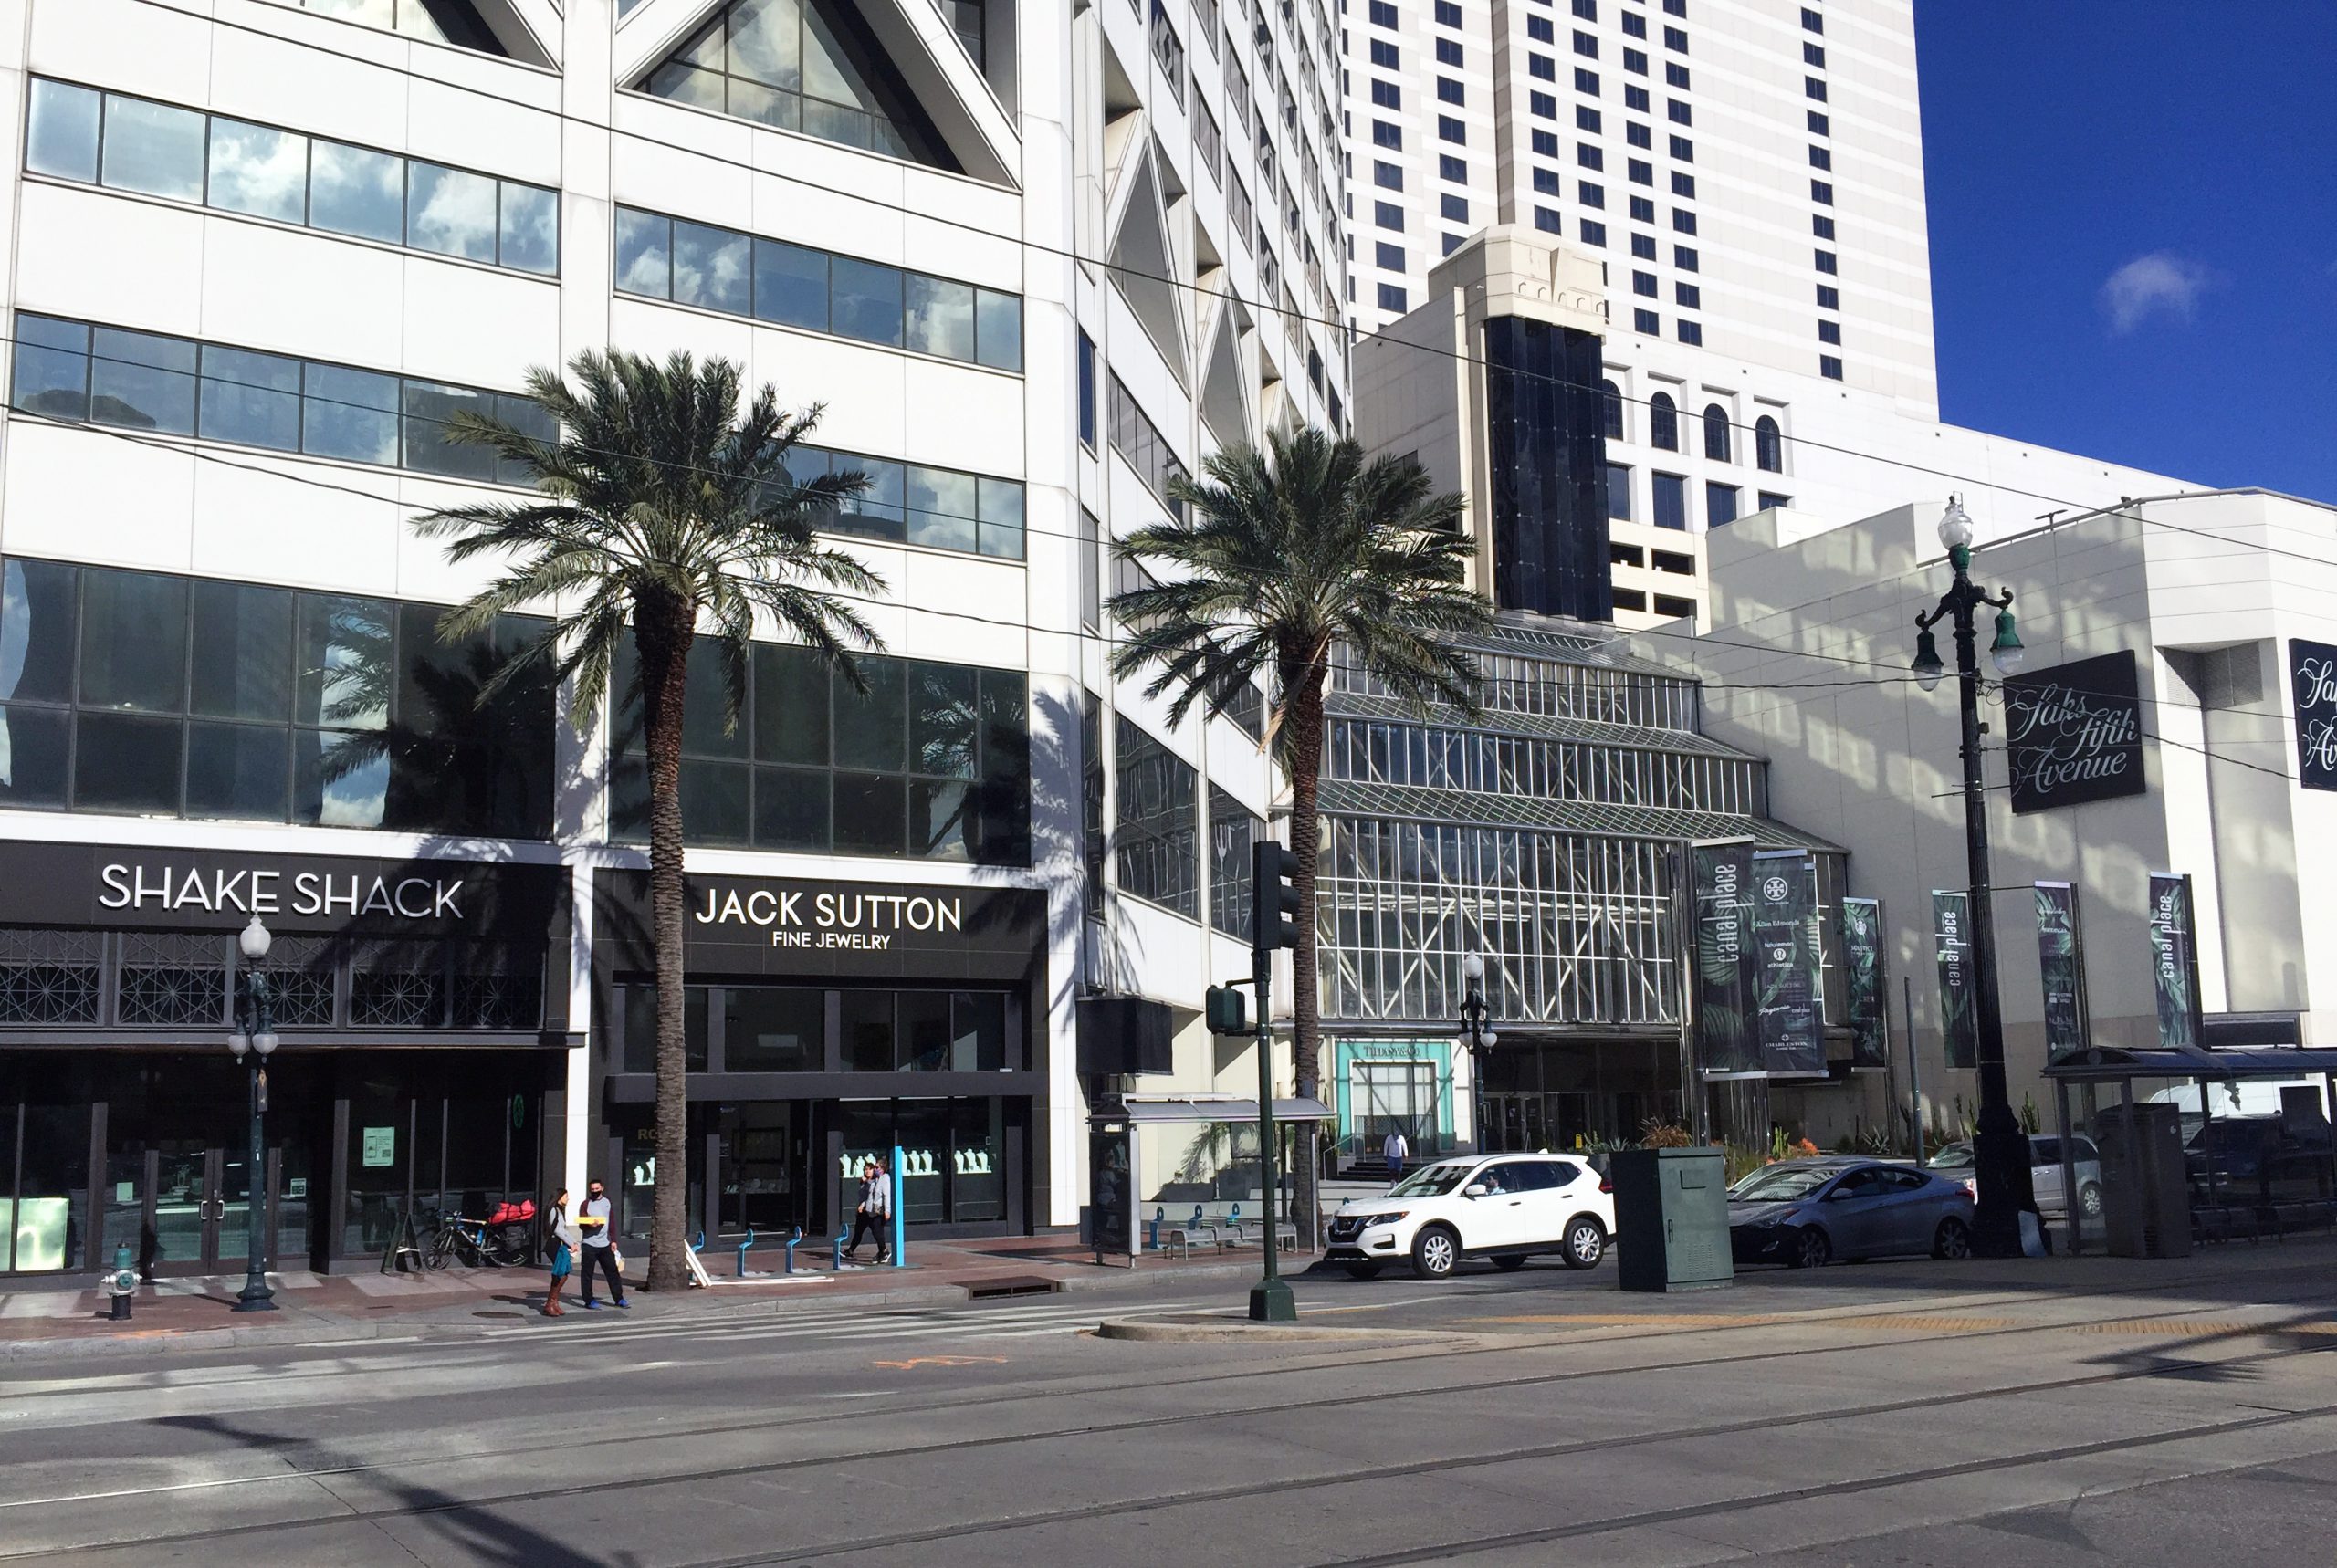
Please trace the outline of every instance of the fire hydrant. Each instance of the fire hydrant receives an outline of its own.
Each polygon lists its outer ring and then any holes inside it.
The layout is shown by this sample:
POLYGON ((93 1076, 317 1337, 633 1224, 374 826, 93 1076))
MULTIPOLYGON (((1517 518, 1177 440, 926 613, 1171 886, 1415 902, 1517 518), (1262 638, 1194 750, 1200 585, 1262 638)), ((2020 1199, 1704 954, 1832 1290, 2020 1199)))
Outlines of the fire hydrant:
POLYGON ((113 1269, 102 1278, 101 1287, 111 1295, 110 1322, 131 1322, 132 1299, 139 1281, 130 1245, 125 1241, 117 1246, 113 1269))

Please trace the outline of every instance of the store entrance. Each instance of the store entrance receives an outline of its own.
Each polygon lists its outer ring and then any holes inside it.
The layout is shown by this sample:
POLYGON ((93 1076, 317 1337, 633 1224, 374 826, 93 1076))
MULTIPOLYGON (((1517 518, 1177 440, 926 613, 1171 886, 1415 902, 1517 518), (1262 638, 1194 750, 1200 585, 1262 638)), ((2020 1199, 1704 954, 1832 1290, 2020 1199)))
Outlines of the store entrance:
POLYGON ((137 1268, 147 1277, 236 1272, 247 1267, 253 1203, 262 1206, 263 1266, 272 1270, 312 1267, 309 1202, 313 1075, 307 1064, 281 1061, 270 1065, 265 1166, 255 1180, 249 1147, 249 1069, 198 1058, 157 1058, 141 1061, 120 1076, 107 1122, 107 1161, 100 1266, 110 1266, 118 1245, 129 1244, 137 1268))
POLYGON ((252 1189, 249 1151, 208 1146, 196 1140, 166 1140, 146 1152, 147 1187, 151 1195, 152 1255, 148 1270, 216 1272, 226 1267, 243 1268, 248 1256, 249 1216, 252 1189))

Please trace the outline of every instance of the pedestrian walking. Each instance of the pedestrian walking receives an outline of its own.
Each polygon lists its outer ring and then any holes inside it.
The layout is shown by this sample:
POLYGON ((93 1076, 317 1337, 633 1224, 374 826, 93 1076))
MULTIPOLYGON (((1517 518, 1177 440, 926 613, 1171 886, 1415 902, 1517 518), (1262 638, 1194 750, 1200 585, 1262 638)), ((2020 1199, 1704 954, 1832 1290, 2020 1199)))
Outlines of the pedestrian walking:
POLYGON ((874 1234, 877 1246, 876 1262, 881 1265, 889 1261, 891 1237, 890 1220, 893 1197, 891 1179, 872 1155, 865 1160, 860 1191, 853 1231, 842 1257, 856 1260, 855 1253, 864 1233, 874 1234))
POLYGON ((587 1197, 578 1216, 577 1226, 581 1233, 582 1303, 585 1310, 597 1310, 599 1305, 593 1296, 595 1270, 604 1274, 613 1307, 629 1310, 611 1235, 613 1207, 603 1182, 596 1178, 588 1183, 587 1197))
POLYGON ((1391 1182, 1400 1180, 1409 1153, 1409 1145, 1400 1125, 1393 1125, 1383 1143, 1383 1155, 1389 1169, 1391 1182))
POLYGON ((582 1232, 569 1214, 570 1193, 562 1187, 553 1200, 547 1219, 548 1233, 552 1242, 543 1316, 566 1315, 560 1298, 575 1266, 576 1255, 582 1244, 582 1232))

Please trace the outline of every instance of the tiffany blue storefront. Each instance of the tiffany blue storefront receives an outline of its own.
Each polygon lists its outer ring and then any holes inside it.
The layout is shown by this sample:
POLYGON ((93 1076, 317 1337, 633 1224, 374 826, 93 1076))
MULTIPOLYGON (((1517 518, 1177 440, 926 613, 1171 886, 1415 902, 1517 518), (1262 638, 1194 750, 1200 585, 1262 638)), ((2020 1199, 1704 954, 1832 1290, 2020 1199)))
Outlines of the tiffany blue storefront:
POLYGON ((1390 1130, 1400 1130, 1415 1159, 1451 1151, 1466 1124, 1465 1113, 1456 1118, 1454 1058, 1461 1049, 1452 1040, 1391 1040, 1340 1039, 1331 1043, 1339 1147, 1350 1160, 1378 1156, 1390 1130))

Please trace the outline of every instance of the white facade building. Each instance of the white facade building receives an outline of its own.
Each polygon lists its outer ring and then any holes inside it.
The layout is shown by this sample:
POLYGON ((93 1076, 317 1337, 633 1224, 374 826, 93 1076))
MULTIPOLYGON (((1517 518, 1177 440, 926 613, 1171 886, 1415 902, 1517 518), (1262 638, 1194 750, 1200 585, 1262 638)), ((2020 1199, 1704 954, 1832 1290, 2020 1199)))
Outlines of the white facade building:
POLYGON ((824 405, 813 442, 874 483, 836 530, 888 585, 866 608, 888 654, 874 707, 834 706, 774 643, 738 734, 695 720, 686 786, 709 946, 693 958, 693 1051, 707 1066, 687 1179, 708 1233, 834 1223, 844 1166, 865 1146, 909 1148, 911 1221, 965 1233, 1069 1225, 1081 1215, 1088 1096, 1074 1045, 1078 997, 1110 989, 1198 1011, 1202 986, 1246 959, 1210 922, 1214 878, 1270 810, 1270 772, 1240 715, 1185 724, 1107 677, 1108 539, 1160 515, 1166 477, 1278 422, 1345 418, 1327 18, 1315 5, 948 0, 0 0, 11 199, 0 212, 13 353, 0 477, 0 1136, 26 1151, 0 1200, 39 1205, 42 1239, 0 1270, 89 1270, 128 1239, 174 1268, 239 1260, 241 1083, 226 1059, 231 932, 257 906, 278 926, 286 989, 269 1180, 284 1264, 371 1256, 407 1207, 516 1197, 608 1175, 636 1229, 647 1212, 645 1065, 624 1022, 646 994, 625 915, 644 856, 621 720, 572 731, 551 692, 485 724, 456 695, 497 650, 436 653, 431 613, 483 584, 408 526, 421 509, 523 495, 491 462, 435 439, 450 409, 519 405, 526 372, 601 347, 728 357, 789 403, 824 405), (251 889, 325 889, 305 906, 251 889))

